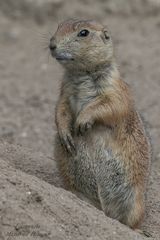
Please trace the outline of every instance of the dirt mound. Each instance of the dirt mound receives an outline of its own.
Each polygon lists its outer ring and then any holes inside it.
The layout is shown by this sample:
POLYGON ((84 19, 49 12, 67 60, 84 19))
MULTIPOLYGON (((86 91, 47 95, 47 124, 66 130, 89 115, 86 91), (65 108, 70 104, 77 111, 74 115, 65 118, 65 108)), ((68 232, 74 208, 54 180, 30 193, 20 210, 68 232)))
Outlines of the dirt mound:
MULTIPOLYGON (((108 218, 102 212, 63 189, 63 185, 57 171, 56 165, 54 160, 46 157, 42 154, 36 153, 29 149, 5 143, 0 143, 0 161, 1 165, 0 174, 0 180, 1 200, 0 204, 1 214, 1 219, 0 226, 2 234, 5 240, 10 236, 25 236, 38 237, 41 239, 99 239, 145 239, 140 235, 135 233, 123 225, 116 221, 108 218)), ((147 213, 143 224, 142 229, 150 233, 155 239, 159 239, 159 224, 160 208, 159 204, 160 194, 157 190, 160 182, 160 176, 157 170, 153 170, 152 177, 148 188, 147 213)), ((156 164, 157 168, 159 168, 158 163, 157 161, 156 164)))
POLYGON ((0 143, 0 158, 2 158, 7 163, 11 166, 24 172, 28 174, 36 176, 44 181, 45 181, 57 187, 63 187, 59 173, 56 167, 56 163, 53 158, 47 157, 41 153, 35 153, 33 150, 16 145, 5 143, 0 143))
MULTIPOLYGON (((38 178, 24 173, 10 166, 14 164, 9 164, 5 161, 12 158, 11 157, 13 153, 13 159, 20 159, 23 161, 27 160, 29 163, 29 154, 25 155, 25 150, 11 146, 7 146, 6 143, 0 150, 4 152, 0 158, 0 195, 1 193, 0 204, 1 218, 0 223, 1 235, 1 239, 18 239, 18 237, 30 239, 53 239, 58 240, 75 239, 79 240, 90 239, 94 240, 107 239, 105 240, 113 239, 118 240, 125 239, 135 240, 146 239, 114 220, 108 218, 100 211, 82 201, 72 194, 60 188, 57 188, 38 178)), ((36 160, 38 167, 39 163, 38 161, 39 155, 34 154, 34 156, 30 155, 33 162, 36 160)), ((26 171, 25 166, 24 169, 26 171)))

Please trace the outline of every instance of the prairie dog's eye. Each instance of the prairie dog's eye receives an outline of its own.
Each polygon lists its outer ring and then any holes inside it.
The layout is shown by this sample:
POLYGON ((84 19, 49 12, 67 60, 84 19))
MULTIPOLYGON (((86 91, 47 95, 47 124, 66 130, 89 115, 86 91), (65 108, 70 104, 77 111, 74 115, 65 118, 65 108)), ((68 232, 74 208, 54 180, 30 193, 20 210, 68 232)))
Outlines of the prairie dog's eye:
POLYGON ((90 32, 86 29, 84 29, 80 31, 77 36, 80 37, 84 37, 88 36, 90 32))
POLYGON ((110 38, 108 31, 104 31, 105 39, 107 40, 111 39, 110 38))

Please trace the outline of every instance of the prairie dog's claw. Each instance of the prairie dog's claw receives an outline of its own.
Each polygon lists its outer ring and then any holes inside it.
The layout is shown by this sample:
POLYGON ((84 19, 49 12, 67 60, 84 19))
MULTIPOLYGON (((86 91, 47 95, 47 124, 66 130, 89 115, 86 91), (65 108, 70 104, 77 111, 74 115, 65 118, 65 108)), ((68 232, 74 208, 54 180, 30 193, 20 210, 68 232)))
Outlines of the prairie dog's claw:
POLYGON ((59 134, 60 140, 60 141, 62 145, 68 153, 73 154, 73 152, 77 151, 76 150, 74 142, 72 136, 69 134, 59 134))
POLYGON ((91 130, 92 124, 89 122, 84 123, 86 124, 80 124, 77 128, 76 133, 79 137, 79 135, 83 136, 87 130, 88 131, 90 128, 91 130))

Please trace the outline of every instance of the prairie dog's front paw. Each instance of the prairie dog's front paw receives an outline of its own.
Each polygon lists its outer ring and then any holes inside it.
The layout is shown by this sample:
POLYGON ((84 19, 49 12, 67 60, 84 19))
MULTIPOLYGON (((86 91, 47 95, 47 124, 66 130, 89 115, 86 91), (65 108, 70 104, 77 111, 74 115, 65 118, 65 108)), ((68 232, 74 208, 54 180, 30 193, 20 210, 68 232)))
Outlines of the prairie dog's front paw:
POLYGON ((93 122, 88 120, 89 121, 85 120, 87 121, 80 121, 80 119, 77 119, 75 127, 75 131, 78 136, 81 135, 81 136, 85 134, 85 132, 92 128, 93 122))
POLYGON ((68 131, 61 130, 60 132, 59 130, 59 135, 60 141, 62 145, 68 153, 73 154, 73 152, 77 151, 76 150, 74 142, 70 132, 68 131))

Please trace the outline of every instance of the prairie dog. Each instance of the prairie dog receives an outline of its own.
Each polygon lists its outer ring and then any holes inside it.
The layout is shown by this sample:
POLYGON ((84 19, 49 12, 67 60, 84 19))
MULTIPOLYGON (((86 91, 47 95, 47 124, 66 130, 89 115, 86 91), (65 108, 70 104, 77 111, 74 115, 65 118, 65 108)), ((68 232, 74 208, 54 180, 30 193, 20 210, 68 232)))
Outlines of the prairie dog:
POLYGON ((143 124, 139 115, 135 108, 130 88, 121 78, 114 59, 112 40, 107 28, 94 20, 86 20, 70 19, 61 23, 56 32, 50 40, 50 48, 52 56, 64 67, 65 71, 61 86, 60 94, 56 109, 56 116, 57 134, 55 138, 55 158, 62 176, 66 185, 70 190, 79 192, 95 203, 100 206, 107 216, 116 219, 134 229, 138 228, 144 216, 146 184, 149 176, 150 156, 150 145, 145 132, 143 124))

